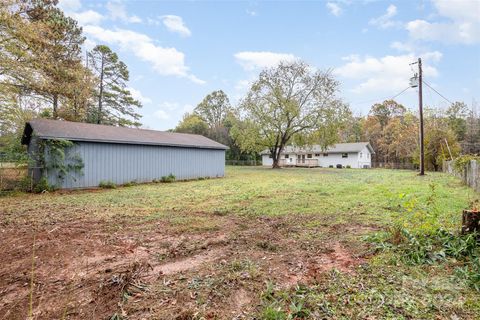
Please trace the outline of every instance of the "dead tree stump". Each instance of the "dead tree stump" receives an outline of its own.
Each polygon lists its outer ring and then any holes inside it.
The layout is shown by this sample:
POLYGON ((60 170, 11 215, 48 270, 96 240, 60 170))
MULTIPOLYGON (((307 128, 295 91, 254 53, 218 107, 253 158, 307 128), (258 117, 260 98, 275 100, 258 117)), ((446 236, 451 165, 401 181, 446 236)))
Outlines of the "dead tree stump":
POLYGON ((480 232, 480 211, 474 210, 463 210, 462 219, 462 234, 466 234, 476 232, 480 232))

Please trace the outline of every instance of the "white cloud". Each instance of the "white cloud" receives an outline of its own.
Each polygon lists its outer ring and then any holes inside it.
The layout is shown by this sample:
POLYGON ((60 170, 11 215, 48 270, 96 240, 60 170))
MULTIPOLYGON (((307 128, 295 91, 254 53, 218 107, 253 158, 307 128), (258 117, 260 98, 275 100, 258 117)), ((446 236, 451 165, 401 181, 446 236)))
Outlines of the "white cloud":
POLYGON ((401 41, 396 41, 392 43, 391 43, 390 47, 399 51, 409 52, 413 52, 415 50, 415 46, 409 43, 399 42, 401 41))
POLYGON ((97 43, 87 38, 84 43, 84 46, 85 50, 89 51, 93 49, 97 44, 97 43))
POLYGON ((155 25, 156 26, 160 25, 160 21, 156 19, 151 18, 147 18, 147 24, 151 25, 155 25))
POLYGON ((408 22, 405 27, 409 32, 411 38, 417 40, 436 41, 446 43, 472 44, 480 42, 480 2, 475 0, 464 0, 460 1, 442 0, 433 0, 433 3, 436 8, 439 15, 450 20, 446 22, 431 22, 419 19, 408 22))
POLYGON ((170 117, 167 112, 166 112, 163 110, 158 110, 154 112, 154 116, 159 119, 162 120, 166 120, 170 119, 170 117))
POLYGON ((108 10, 109 11, 109 15, 112 20, 119 20, 126 23, 139 23, 143 21, 137 16, 135 15, 130 16, 127 12, 125 5, 120 1, 111 1, 106 4, 107 11, 108 10))
POLYGON ((143 96, 143 94, 138 90, 131 87, 128 87, 129 92, 130 91, 133 98, 139 101, 143 104, 148 104, 152 103, 152 100, 150 98, 143 96))
POLYGON ((167 102, 163 102, 159 105, 159 109, 156 110, 153 114, 155 117, 161 120, 168 120, 172 119, 172 115, 174 119, 175 118, 188 112, 192 112, 194 110, 194 106, 190 104, 186 104, 182 105, 181 103, 165 101, 167 102))
POLYGON ((332 2, 328 2, 327 1, 326 6, 329 10, 331 14, 338 17, 339 16, 342 14, 342 8, 336 3, 332 2))
POLYGON ((237 81, 237 83, 235 85, 235 89, 239 91, 246 92, 247 90, 251 85, 253 81, 254 80, 245 79, 244 79, 237 81))
POLYGON ((204 81, 191 74, 188 67, 185 63, 185 54, 174 48, 167 48, 155 45, 151 38, 144 34, 129 30, 123 29, 117 29, 113 30, 107 29, 97 26, 85 26, 84 31, 87 35, 99 41, 109 44, 114 44, 119 46, 123 50, 129 51, 142 60, 150 63, 155 71, 162 75, 169 76, 175 76, 185 78, 199 84, 204 84, 204 81))
POLYGON ((182 17, 174 15, 165 15, 161 17, 163 23, 168 30, 172 32, 177 33, 184 37, 186 37, 191 36, 191 32, 186 26, 182 18, 182 17))
POLYGON ((373 25, 378 27, 384 29, 395 26, 399 26, 400 22, 392 20, 393 17, 396 16, 397 12, 397 8, 395 5, 391 4, 387 9, 384 15, 381 16, 376 18, 371 19, 369 22, 370 25, 373 25))
POLYGON ((104 18, 104 16, 97 12, 92 10, 86 10, 88 11, 78 12, 71 12, 69 15, 74 19, 78 21, 80 25, 84 26, 85 25, 97 25, 101 23, 101 22, 104 18))
POLYGON ((253 17, 258 15, 257 11, 248 9, 246 11, 247 14, 253 17))
POLYGON ((78 21, 78 23, 82 26, 91 24, 95 25, 100 24, 105 17, 101 14, 97 12, 92 10, 80 11, 82 7, 82 4, 80 0, 60 0, 58 4, 59 8, 64 11, 66 15, 78 21))
POLYGON ((292 54, 283 53, 279 53, 264 51, 245 51, 243 52, 239 52, 234 55, 237 61, 245 70, 250 71, 266 68, 274 67, 278 65, 281 61, 293 61, 298 58, 292 54))
MULTIPOLYGON (((358 80, 361 82, 351 90, 356 93, 379 92, 393 92, 406 88, 413 73, 409 64, 416 61, 417 55, 413 54, 394 56, 390 55, 378 58, 367 56, 363 58, 357 55, 353 55, 343 58, 347 63, 340 67, 334 70, 334 74, 349 79, 358 80)), ((438 71, 434 65, 442 59, 442 54, 437 51, 423 53, 420 55, 424 61, 424 65, 423 69, 426 77, 438 77, 438 71)))
POLYGON ((78 11, 82 6, 82 5, 80 0, 60 0, 58 4, 59 8, 63 10, 64 11, 78 11))

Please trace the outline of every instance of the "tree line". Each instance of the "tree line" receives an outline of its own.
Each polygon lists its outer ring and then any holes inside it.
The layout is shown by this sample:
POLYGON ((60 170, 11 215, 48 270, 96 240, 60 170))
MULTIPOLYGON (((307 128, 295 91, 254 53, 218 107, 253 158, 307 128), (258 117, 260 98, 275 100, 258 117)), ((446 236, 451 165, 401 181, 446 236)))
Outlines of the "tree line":
MULTIPOLYGON (((235 107, 231 105, 226 94, 220 90, 208 94, 192 113, 187 113, 174 130, 178 132, 202 134, 231 147, 227 154, 227 159, 240 160, 258 158, 260 152, 267 151, 272 155, 274 167, 278 167, 281 153, 285 146, 291 144, 300 146, 319 145, 325 149, 335 143, 358 142, 367 141, 371 143, 376 153, 371 160, 376 164, 394 167, 413 167, 419 165, 419 121, 416 114, 394 100, 388 100, 372 105, 367 116, 354 116, 349 106, 338 97, 338 83, 329 71, 315 71, 304 62, 298 61, 287 63, 281 63, 276 67, 263 70, 246 95, 235 107)), ((440 170, 443 161, 454 158, 461 154, 480 154, 480 121, 473 110, 469 110, 464 102, 455 102, 445 110, 433 107, 427 107, 424 112, 425 134, 425 158, 427 170, 440 170)))
POLYGON ((128 68, 110 48, 104 45, 98 45, 88 52, 83 52, 82 47, 85 40, 82 29, 75 20, 65 15, 57 6, 59 0, 3 0, 0 6, 0 143, 4 153, 19 155, 26 154, 18 142, 25 122, 35 117, 124 126, 139 126, 141 103, 133 97, 127 86, 129 78, 128 68))

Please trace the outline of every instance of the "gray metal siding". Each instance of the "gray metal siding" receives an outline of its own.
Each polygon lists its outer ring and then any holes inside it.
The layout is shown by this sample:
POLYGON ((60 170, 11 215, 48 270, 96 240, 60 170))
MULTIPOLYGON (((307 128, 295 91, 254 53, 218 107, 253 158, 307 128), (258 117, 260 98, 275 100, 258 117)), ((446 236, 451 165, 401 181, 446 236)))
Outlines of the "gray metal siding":
MULTIPOLYGON (((223 177, 225 168, 225 150, 192 148, 169 147, 163 146, 118 144, 83 142, 76 142, 74 147, 68 152, 78 153, 84 161, 83 175, 70 176, 65 178, 60 188, 76 188, 97 187, 101 181, 111 181, 117 184, 123 184, 134 181, 139 182, 148 182, 171 174, 175 175, 177 180, 193 179, 203 177, 223 177)), ((48 179, 51 184, 58 184, 54 173, 48 172, 48 179)))

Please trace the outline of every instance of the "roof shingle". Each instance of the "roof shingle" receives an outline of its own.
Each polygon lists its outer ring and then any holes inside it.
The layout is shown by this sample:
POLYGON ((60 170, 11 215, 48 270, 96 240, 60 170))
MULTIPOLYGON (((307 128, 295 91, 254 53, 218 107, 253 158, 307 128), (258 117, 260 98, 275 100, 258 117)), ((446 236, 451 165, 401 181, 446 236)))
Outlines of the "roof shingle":
POLYGON ((152 130, 110 126, 76 122, 42 119, 35 119, 27 122, 22 139, 22 144, 28 144, 33 130, 33 132, 37 137, 45 139, 65 139, 75 141, 83 141, 113 143, 130 144, 155 145, 182 147, 217 149, 228 149, 228 147, 203 136, 199 135, 158 131, 152 130))

